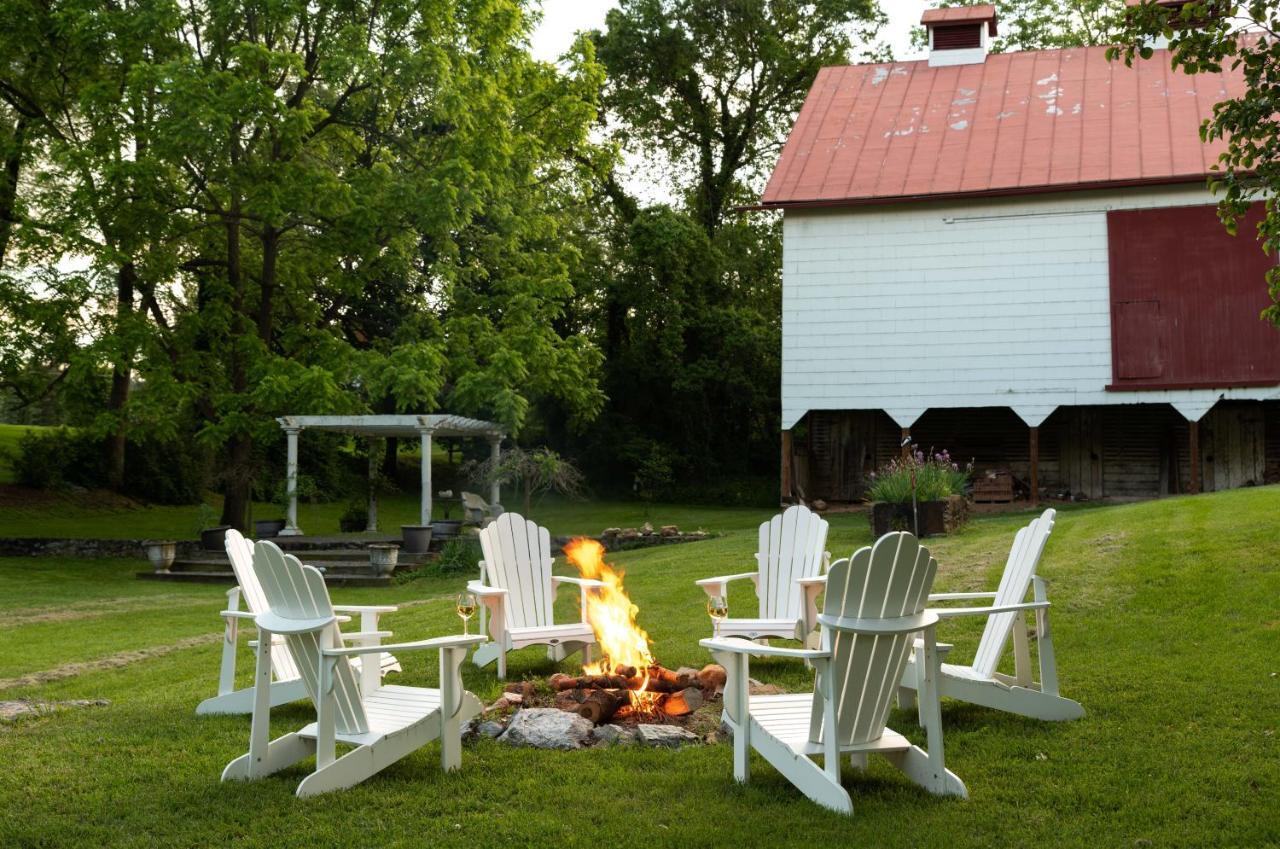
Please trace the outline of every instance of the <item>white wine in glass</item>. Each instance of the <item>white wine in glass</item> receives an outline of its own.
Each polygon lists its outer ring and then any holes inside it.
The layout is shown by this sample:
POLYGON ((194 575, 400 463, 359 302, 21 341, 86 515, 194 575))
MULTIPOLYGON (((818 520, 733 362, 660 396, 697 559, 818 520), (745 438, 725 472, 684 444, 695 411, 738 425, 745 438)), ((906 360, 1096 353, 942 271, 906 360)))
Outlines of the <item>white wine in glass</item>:
POLYGON ((728 606, 727 597, 721 595, 717 595, 709 598, 706 605, 708 614, 713 619, 713 628, 714 632, 718 637, 720 624, 728 615, 728 606))
POLYGON ((468 624, 469 620, 475 613, 477 609, 478 603, 476 596, 472 593, 468 592, 463 592, 458 595, 456 599, 456 612, 463 621, 464 627, 464 635, 468 635, 468 624))

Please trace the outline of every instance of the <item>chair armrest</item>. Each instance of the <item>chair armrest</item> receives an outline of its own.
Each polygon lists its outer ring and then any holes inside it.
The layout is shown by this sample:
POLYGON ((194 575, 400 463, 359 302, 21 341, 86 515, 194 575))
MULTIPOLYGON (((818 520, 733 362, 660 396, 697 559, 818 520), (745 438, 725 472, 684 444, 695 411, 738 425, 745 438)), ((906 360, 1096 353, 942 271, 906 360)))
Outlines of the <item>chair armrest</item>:
POLYGON ((390 651, 400 652, 418 650, 476 646, 486 641, 482 635, 458 635, 413 642, 370 646, 322 649, 322 653, 326 656, 349 656, 390 651))
POLYGON ((297 619, 281 617, 272 611, 268 611, 255 617, 255 621, 259 629, 274 634, 300 634, 318 631, 336 622, 338 617, 332 615, 310 619, 297 619))
POLYGON ((219 615, 228 619, 245 619, 252 620, 256 618, 256 614, 246 611, 233 610, 229 609, 221 611, 219 615))
POLYGON ((811 660, 829 658, 830 653, 826 651, 806 649, 796 649, 763 645, 738 638, 714 638, 700 640, 699 645, 712 651, 725 651, 756 656, 790 657, 811 660))
POLYGON ((817 576, 797 578, 795 582, 803 587, 818 586, 824 586, 827 582, 827 574, 817 576))
POLYGON ((759 572, 754 570, 753 572, 736 574, 703 579, 695 581, 696 585, 703 587, 710 585, 724 584, 732 581, 751 578, 758 578, 759 572))
POLYGON ((354 605, 336 604, 332 606, 336 612, 355 613, 393 613, 398 611, 398 606, 392 605, 354 605))
POLYGON ((868 618, 838 617, 822 614, 818 616, 818 622, 823 625, 838 630, 850 631, 858 634, 879 635, 901 634, 924 630, 933 627, 938 621, 940 611, 925 610, 918 614, 892 618, 882 618, 872 619, 868 618))
POLYGON ((485 586, 476 582, 468 582, 467 587, 467 591, 480 596, 498 597, 508 595, 508 590, 500 588, 496 588, 485 586))
POLYGON ((600 580, 562 576, 553 576, 550 577, 553 584, 564 583, 568 583, 573 584, 585 589, 592 589, 603 588, 607 585, 600 580))
POLYGON ((1047 609, 1050 605, 1049 601, 1043 602, 1033 602, 1008 605, 994 605, 986 607, 954 608, 935 608, 929 610, 942 619, 976 615, 986 615, 996 613, 1014 612, 1047 609))
POLYGON ((994 599, 999 594, 996 592, 954 592, 952 593, 936 593, 928 595, 928 601, 965 600, 988 598, 994 599))
POLYGON ((365 638, 376 638, 381 639, 393 636, 393 632, 389 631, 382 631, 377 631, 342 632, 341 636, 344 641, 350 641, 365 638))

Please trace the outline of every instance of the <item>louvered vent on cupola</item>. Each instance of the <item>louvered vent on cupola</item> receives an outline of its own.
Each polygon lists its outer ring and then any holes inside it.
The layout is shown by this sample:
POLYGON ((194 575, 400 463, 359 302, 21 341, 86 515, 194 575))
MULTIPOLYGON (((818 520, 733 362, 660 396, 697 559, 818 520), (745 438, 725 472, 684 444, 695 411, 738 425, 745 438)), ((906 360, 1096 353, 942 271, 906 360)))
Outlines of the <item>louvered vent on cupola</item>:
POLYGON ((929 43, 929 66, 970 64, 983 62, 989 50, 990 40, 996 33, 996 12, 993 5, 985 4, 976 6, 958 7, 948 7, 926 10, 921 21, 928 31, 929 43))

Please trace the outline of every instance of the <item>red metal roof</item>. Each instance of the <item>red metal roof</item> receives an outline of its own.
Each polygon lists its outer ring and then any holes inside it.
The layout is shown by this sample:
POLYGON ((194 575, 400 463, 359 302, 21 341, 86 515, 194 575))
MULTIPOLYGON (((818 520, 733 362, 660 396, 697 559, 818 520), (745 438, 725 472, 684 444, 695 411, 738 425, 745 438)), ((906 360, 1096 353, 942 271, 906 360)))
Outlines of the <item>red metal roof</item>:
POLYGON ((1216 102, 1245 92, 1240 72, 1189 74, 1171 70, 1167 51, 1157 50, 1152 59, 1127 65, 1105 60, 1105 46, 989 55, 983 63, 930 68, 926 60, 825 68, 818 73, 761 200, 764 206, 866 203, 975 194, 1004 194, 1124 185, 1187 182, 1204 178, 1224 146, 1222 142, 1203 144, 1198 129, 1216 102))
POLYGON ((921 19, 921 24, 928 26, 940 24, 974 23, 987 22, 990 34, 996 35, 997 12, 992 4, 981 4, 973 6, 925 9, 921 19))

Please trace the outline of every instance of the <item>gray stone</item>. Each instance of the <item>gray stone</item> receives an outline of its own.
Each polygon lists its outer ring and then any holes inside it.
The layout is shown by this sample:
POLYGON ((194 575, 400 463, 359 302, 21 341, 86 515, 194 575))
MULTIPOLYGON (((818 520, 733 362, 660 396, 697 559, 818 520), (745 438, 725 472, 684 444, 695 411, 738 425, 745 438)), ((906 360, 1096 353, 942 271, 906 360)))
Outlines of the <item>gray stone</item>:
POLYGON ((593 736, 599 744, 608 746, 615 745, 627 745, 636 743, 636 731, 614 724, 605 724, 594 729, 593 736))
POLYGON ((636 732, 638 740, 641 744, 650 747, 679 748, 686 745, 700 742, 700 738, 695 734, 677 726, 667 725, 642 724, 638 726, 636 732))
POLYGON ((54 713, 63 709, 97 706, 104 706, 111 703, 105 699, 96 699, 86 700, 82 699, 51 702, 43 702, 22 699, 16 700, 0 701, 0 721, 11 722, 21 717, 28 716, 42 716, 54 713))
POLYGON ((589 743, 594 725, 584 717, 554 708, 535 708, 518 711, 511 719, 506 730, 498 739, 510 745, 549 749, 570 750, 580 748, 589 743))
POLYGON ((503 734, 505 727, 502 723, 494 721, 486 721, 479 724, 475 731, 481 736, 492 738, 496 738, 503 734))

